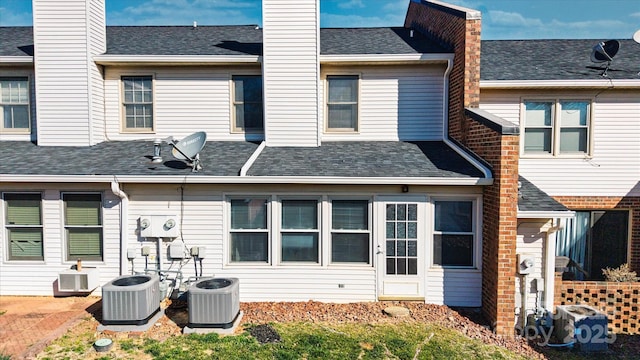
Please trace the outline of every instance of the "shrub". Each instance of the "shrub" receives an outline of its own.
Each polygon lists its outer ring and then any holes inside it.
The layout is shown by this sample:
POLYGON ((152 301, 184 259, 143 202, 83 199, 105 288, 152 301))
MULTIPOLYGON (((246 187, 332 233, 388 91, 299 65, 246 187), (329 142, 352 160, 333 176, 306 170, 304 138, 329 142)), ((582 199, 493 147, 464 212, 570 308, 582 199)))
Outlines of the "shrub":
POLYGON ((601 269, 606 281, 617 282, 634 282, 639 280, 635 271, 631 271, 629 267, 628 263, 624 263, 617 268, 611 268, 607 267, 606 269, 601 269))

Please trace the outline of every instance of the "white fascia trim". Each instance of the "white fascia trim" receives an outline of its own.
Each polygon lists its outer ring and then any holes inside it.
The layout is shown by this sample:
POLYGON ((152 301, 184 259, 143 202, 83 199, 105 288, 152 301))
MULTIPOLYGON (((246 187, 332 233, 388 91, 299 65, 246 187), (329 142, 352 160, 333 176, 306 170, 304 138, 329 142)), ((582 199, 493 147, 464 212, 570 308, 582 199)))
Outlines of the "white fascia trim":
POLYGON ((132 65, 136 64, 153 65, 215 65, 238 64, 257 64, 262 62, 262 57, 257 55, 239 56, 217 55, 98 55, 93 57, 93 61, 100 65, 132 65))
POLYGON ((571 218, 575 217, 575 211, 522 211, 518 210, 517 214, 517 218, 522 219, 536 219, 557 218, 571 218))
POLYGON ((320 63, 372 63, 436 63, 453 61, 454 57, 454 54, 444 53, 438 54, 366 54, 344 55, 320 55, 320 63))
POLYGON ((613 79, 601 78, 603 79, 585 80, 489 80, 480 80, 480 89, 496 89, 527 88, 608 88, 612 87, 617 88, 635 88, 640 87, 640 80, 628 79, 613 79))
POLYGON ((0 64, 32 64, 34 63, 33 58, 33 56, 0 56, 0 64))
MULTIPOLYGON (((450 185, 463 186, 490 185, 494 182, 492 178, 457 178, 435 177, 431 178, 419 177, 325 177, 303 176, 288 177, 284 176, 194 176, 189 175, 179 176, 117 175, 118 183, 147 183, 151 184, 168 183, 215 184, 295 184, 362 185, 439 185, 443 186, 450 185)), ((1 183, 101 183, 105 182, 109 183, 113 181, 114 175, 79 176, 73 175, 4 175, 0 175, 1 183)))
POLYGON ((260 145, 259 146, 249 158, 241 168, 240 172, 240 176, 244 177, 247 173, 250 168, 266 146, 266 141, 262 141, 260 145))
POLYGON ((466 19, 469 20, 476 20, 481 19, 481 11, 461 6, 455 5, 448 3, 435 0, 427 0, 426 2, 435 4, 457 10, 466 13, 466 19))

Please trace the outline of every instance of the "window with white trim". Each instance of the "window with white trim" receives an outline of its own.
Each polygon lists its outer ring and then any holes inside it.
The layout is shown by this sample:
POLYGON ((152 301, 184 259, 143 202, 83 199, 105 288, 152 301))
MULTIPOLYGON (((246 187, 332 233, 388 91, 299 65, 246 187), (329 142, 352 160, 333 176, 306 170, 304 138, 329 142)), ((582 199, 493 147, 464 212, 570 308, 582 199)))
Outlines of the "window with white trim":
POLYGON ((63 196, 65 219, 66 245, 66 261, 74 261, 79 259, 93 261, 102 261, 103 257, 103 237, 102 214, 102 201, 101 194, 97 193, 65 193, 63 196))
POLYGON ((152 76, 122 76, 122 86, 123 92, 122 97, 123 101, 124 123, 124 130, 129 131, 148 132, 153 131, 154 127, 153 110, 153 91, 152 87, 153 83, 152 76))
POLYGON ((358 91, 359 77, 356 75, 331 75, 326 77, 327 91, 327 97, 326 114, 327 123, 326 127, 327 131, 347 131, 349 132, 358 131, 358 91))
POLYGON ((268 202, 266 198, 243 198, 241 199, 230 199, 230 262, 254 262, 269 263, 269 219, 268 202))
POLYGON ((5 223, 8 242, 8 260, 44 260, 43 247, 42 204, 41 194, 37 193, 4 193, 5 211, 5 223))
POLYGON ((259 75, 235 75, 232 77, 233 89, 233 113, 234 111, 233 131, 240 132, 261 132, 264 130, 263 101, 263 92, 262 77, 259 75))
POLYGON ((28 133, 30 129, 29 102, 29 85, 27 77, 2 77, 0 80, 0 131, 5 132, 24 133, 28 133))
POLYGON ((369 220, 369 201, 365 200, 332 200, 331 205, 331 263, 356 263, 371 264, 371 236, 369 220))
POLYGON ((433 264, 445 267, 472 267, 475 265, 476 239, 474 221, 474 202, 469 200, 454 200, 450 201, 434 201, 434 228, 433 251, 433 264))
POLYGON ((281 200, 281 232, 280 236, 281 244, 281 262, 304 262, 319 263, 319 213, 318 208, 319 204, 317 200, 281 200))
POLYGON ((538 154, 560 155, 575 154, 590 155, 590 134, 591 102, 586 100, 555 99, 557 100, 524 100, 524 139, 523 151, 525 155, 538 154))

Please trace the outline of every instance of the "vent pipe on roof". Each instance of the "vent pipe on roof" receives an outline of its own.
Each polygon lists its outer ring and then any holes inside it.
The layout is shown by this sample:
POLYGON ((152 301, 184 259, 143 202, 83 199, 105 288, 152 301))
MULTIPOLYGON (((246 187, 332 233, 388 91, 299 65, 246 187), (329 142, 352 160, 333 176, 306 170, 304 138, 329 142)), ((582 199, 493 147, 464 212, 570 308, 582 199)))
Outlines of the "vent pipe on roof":
POLYGON ((412 28, 410 31, 410 37, 413 38, 414 36, 414 31, 412 28))
POLYGON ((196 28, 197 28, 197 21, 193 21, 193 27, 196 28))

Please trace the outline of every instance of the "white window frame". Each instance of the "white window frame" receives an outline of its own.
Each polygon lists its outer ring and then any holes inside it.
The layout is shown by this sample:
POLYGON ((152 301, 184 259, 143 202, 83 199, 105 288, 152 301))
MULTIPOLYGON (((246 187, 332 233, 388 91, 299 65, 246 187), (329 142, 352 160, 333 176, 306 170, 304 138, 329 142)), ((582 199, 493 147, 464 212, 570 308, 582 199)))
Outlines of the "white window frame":
POLYGON ((360 132, 360 125, 361 111, 360 107, 361 101, 361 81, 362 77, 361 74, 349 73, 332 73, 325 75, 324 87, 325 89, 324 93, 325 97, 324 106, 324 124, 325 122, 324 131, 327 133, 346 133, 351 134, 360 132), (329 98, 329 86, 330 78, 339 78, 344 77, 355 78, 357 88, 356 95, 357 97, 355 102, 348 102, 330 103, 329 98), (333 128, 329 126, 329 106, 333 104, 355 104, 356 108, 356 112, 355 127, 351 128, 333 128))
POLYGON ((293 265, 298 266, 319 266, 323 264, 323 255, 322 248, 323 242, 322 225, 323 213, 322 198, 318 196, 300 196, 289 195, 285 196, 281 196, 277 198, 277 216, 275 219, 274 233, 277 232, 277 243, 276 250, 277 261, 280 266, 289 266, 293 265), (282 258, 282 233, 316 233, 318 241, 317 249, 318 258, 316 262, 306 261, 284 261, 282 258), (284 229, 282 225, 283 215, 283 201, 316 201, 316 229, 284 229))
POLYGON ((574 97, 526 97, 521 99, 520 126, 520 132, 522 136, 520 144, 520 151, 521 157, 528 158, 542 158, 555 157, 576 158, 593 157, 593 110, 594 102, 592 98, 574 97), (551 103, 551 127, 547 127, 551 129, 551 152, 525 152, 526 128, 542 128, 540 127, 526 127, 526 103, 529 102, 551 103), (586 126, 568 126, 564 128, 586 128, 586 152, 561 152, 561 132, 562 128, 561 109, 560 102, 582 102, 587 103, 588 107, 587 112, 587 122, 586 126))
POLYGON ((439 196, 431 198, 430 205, 430 211, 431 237, 428 242, 429 246, 428 252, 429 258, 429 262, 431 269, 450 269, 473 270, 480 270, 482 261, 481 259, 482 253, 482 218, 481 200, 479 197, 461 196, 439 196), (453 235, 473 235, 473 251, 472 258, 473 264, 470 266, 461 266, 441 265, 435 263, 435 254, 434 250, 435 242, 435 236, 444 234, 453 235), (465 202, 471 202, 472 214, 472 232, 448 232, 436 231, 435 227, 436 221, 436 211, 435 207, 436 203, 442 201, 465 202))
POLYGON ((230 76, 230 101, 231 111, 230 109, 231 117, 231 123, 230 125, 231 129, 231 133, 261 134, 264 133, 265 126, 264 119, 264 81, 261 73, 238 73, 230 76), (262 129, 255 129, 245 130, 245 128, 237 127, 236 124, 236 105, 245 103, 244 98, 242 102, 236 102, 235 95, 235 88, 236 84, 235 79, 237 77, 257 77, 262 80, 263 96, 261 104, 263 108, 262 129))
POLYGON ((348 266, 373 267, 373 234, 372 230, 373 224, 373 205, 371 197, 330 197, 328 200, 328 207, 327 216, 329 224, 327 231, 328 251, 328 261, 329 265, 342 266, 348 266), (333 262, 333 233, 343 233, 368 234, 368 243, 369 253, 367 262, 333 262), (337 201, 360 201, 367 202, 367 230, 356 230, 334 229, 333 226, 333 201, 337 201))
POLYGON ((100 229, 101 253, 100 259, 96 257, 92 258, 85 258, 81 260, 93 263, 104 263, 105 257, 105 235, 104 206, 102 205, 104 201, 104 193, 97 191, 88 191, 84 192, 61 192, 60 197, 62 208, 61 214, 62 216, 62 223, 64 231, 64 262, 69 263, 75 262, 79 259, 70 257, 70 248, 68 232, 68 228, 80 229, 84 228, 89 229, 100 229), (67 202, 65 198, 68 195, 98 195, 100 198, 99 213, 100 225, 67 225, 67 202))
POLYGON ((4 224, 4 231, 6 242, 5 246, 6 254, 4 258, 4 262, 21 263, 44 263, 46 259, 45 244, 44 214, 43 212, 44 208, 43 203, 43 194, 40 192, 31 192, 9 191, 0 194, 0 198, 3 202, 2 211, 2 221, 4 224), (40 225, 30 225, 18 224, 12 225, 7 223, 8 209, 8 205, 4 195, 40 195, 40 225), (12 258, 10 247, 11 247, 10 234, 10 228, 39 228, 42 234, 42 240, 41 244, 42 248, 42 259, 28 259, 12 258))
POLYGON ((272 205, 273 201, 271 196, 262 194, 252 194, 242 195, 231 195, 226 197, 226 208, 225 212, 227 219, 225 232, 227 239, 225 242, 226 263, 231 266, 271 266, 273 263, 273 241, 272 230, 273 226, 272 205), (233 229, 231 221, 232 200, 241 200, 244 199, 265 199, 267 215, 266 224, 266 229, 233 229), (240 233, 245 233, 266 232, 267 236, 267 261, 232 261, 231 250, 232 252, 231 239, 231 232, 240 233))
POLYGON ((155 78, 154 74, 145 73, 143 74, 133 74, 121 73, 119 79, 120 108, 121 118, 121 132, 126 133, 154 133, 157 126, 155 99, 156 95, 155 82, 155 78), (124 82, 125 78, 151 78, 151 86, 152 98, 151 102, 135 102, 127 103, 125 100, 125 87, 124 82), (127 115, 126 113, 127 105, 151 105, 151 118, 152 124, 151 128, 140 128, 132 127, 134 128, 127 127, 127 115))
MULTIPOLYGON (((29 76, 16 76, 0 76, 0 82, 9 81, 26 81, 27 98, 26 102, 22 102, 18 101, 14 102, 10 100, 8 103, 3 103, 1 94, 0 97, 0 133, 15 134, 30 134, 31 130, 31 100, 30 102, 31 94, 31 84, 29 76), (4 126, 4 106, 25 106, 27 110, 27 116, 28 124, 27 128, 20 128, 10 127, 8 128, 4 126)), ((13 114, 12 116, 12 123, 13 121, 13 114)))

